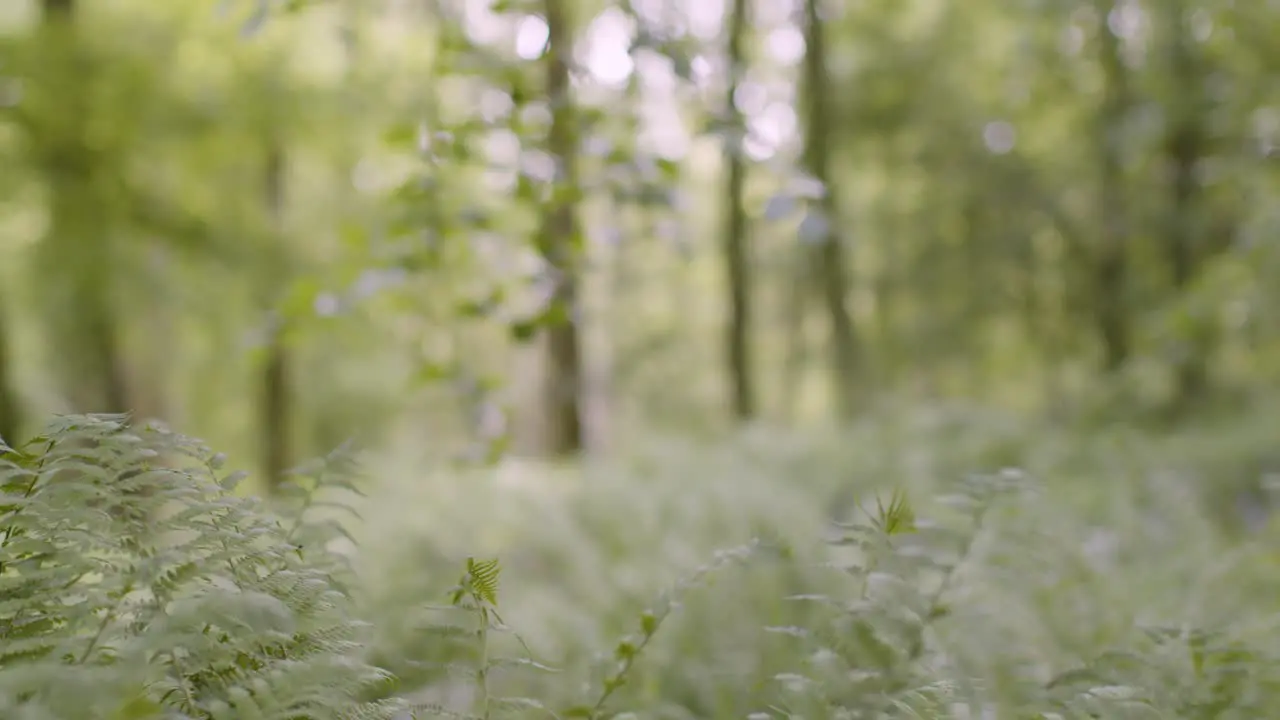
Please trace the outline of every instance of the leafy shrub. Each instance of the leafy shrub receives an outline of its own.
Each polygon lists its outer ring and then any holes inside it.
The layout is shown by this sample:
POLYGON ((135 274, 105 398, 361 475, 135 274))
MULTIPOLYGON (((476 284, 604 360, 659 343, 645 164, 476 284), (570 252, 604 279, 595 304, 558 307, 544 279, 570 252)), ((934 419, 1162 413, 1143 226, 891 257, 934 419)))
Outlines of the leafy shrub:
POLYGON ((391 717, 395 706, 354 701, 369 684, 385 681, 385 674, 360 661, 362 626, 351 614, 350 602, 334 582, 332 558, 312 541, 304 522, 283 523, 255 502, 231 494, 239 476, 220 471, 225 459, 190 439, 158 427, 131 428, 119 417, 93 416, 60 419, 43 435, 18 448, 0 447, 0 693, 0 717, 28 720, 120 719, 153 717, 318 719, 391 717))

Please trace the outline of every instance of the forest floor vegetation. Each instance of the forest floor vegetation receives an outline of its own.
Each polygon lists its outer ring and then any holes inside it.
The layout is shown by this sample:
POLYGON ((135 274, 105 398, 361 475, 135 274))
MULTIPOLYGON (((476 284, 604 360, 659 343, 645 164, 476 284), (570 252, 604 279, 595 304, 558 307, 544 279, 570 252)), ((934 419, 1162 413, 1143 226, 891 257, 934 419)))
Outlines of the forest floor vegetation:
POLYGON ((936 409, 839 432, 752 432, 715 446, 655 437, 623 456, 553 469, 512 460, 490 467, 444 468, 405 451, 364 458, 361 483, 337 455, 301 474, 292 499, 273 509, 233 494, 227 459, 171 432, 124 428, 109 418, 69 418, 0 460, 0 716, 26 719, 439 716, 713 718, 771 717, 1260 718, 1280 707, 1280 563, 1268 514, 1272 447, 1265 415, 1157 436, 1131 427, 1055 432, 983 413, 936 409), (350 504, 363 519, 333 524, 350 504), (154 465, 160 455, 189 461, 154 465))

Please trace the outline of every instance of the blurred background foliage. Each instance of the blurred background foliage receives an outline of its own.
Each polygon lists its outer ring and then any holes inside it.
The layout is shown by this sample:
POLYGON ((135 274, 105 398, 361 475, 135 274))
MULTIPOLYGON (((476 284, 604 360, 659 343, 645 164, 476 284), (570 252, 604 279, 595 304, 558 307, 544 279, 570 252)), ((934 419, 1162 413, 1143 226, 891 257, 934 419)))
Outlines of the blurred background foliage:
MULTIPOLYGON (((872 1, 500 0, 8 0, 0 5, 0 437, 34 433, 49 413, 128 411, 202 437, 258 470, 256 491, 268 491, 286 469, 351 437, 372 450, 373 499, 371 603, 385 609, 442 585, 459 553, 518 548, 508 563, 527 620, 548 644, 613 632, 667 569, 770 525, 804 533, 848 508, 861 490, 892 482, 935 484, 968 471, 1019 465, 1053 480, 1086 529, 1142 507, 1142 480, 1167 470, 1188 477, 1195 507, 1233 533, 1265 503, 1264 477, 1276 470, 1274 389, 1279 378, 1280 164, 1280 15, 1269 0, 872 1), (604 559, 622 557, 636 570, 591 598, 604 559), (500 460, 486 469, 459 469, 456 461, 500 460)), ((1142 598, 1180 586, 1182 575, 1152 571, 1142 598)), ((689 673, 668 679, 694 695, 719 685, 689 673)), ((392 665, 407 637, 386 625, 392 665)), ((728 701, 674 694, 687 709, 728 701)), ((693 638, 707 654, 730 650, 693 638)), ((770 576, 760 588, 799 582, 770 576)))

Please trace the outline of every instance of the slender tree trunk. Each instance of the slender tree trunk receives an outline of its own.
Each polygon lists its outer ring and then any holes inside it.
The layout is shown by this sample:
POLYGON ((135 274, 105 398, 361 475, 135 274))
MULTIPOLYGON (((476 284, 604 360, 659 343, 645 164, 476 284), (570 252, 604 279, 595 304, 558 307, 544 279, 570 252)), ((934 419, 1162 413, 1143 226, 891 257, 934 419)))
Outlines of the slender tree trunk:
POLYGON ((806 329, 811 291, 812 263, 807 248, 800 248, 800 254, 796 256, 793 267, 788 268, 787 275, 788 284, 782 310, 782 319, 786 335, 786 346, 782 373, 783 417, 793 422, 798 418, 805 377, 807 350, 807 336, 806 329))
POLYGON ((75 14, 76 4, 75 0, 44 0, 43 5, 44 16, 46 21, 52 21, 58 19, 69 19, 75 14))
POLYGON ((1131 351, 1128 301, 1128 211, 1122 159, 1124 121, 1130 104, 1127 73, 1120 54, 1119 38, 1110 30, 1107 19, 1113 8, 1112 0, 1099 0, 1099 60, 1104 76, 1104 96, 1098 119, 1100 127, 1099 148, 1100 173, 1098 206, 1100 215, 1101 241, 1095 260, 1093 298, 1096 324, 1103 348, 1103 368, 1109 372, 1117 371, 1127 362, 1131 351))
POLYGON ((847 306, 850 284, 844 248, 836 228, 837 206, 829 162, 831 150, 831 113, 829 102, 832 91, 828 69, 824 26, 818 7, 819 0, 805 0, 806 38, 805 74, 808 112, 805 140, 805 164, 810 174, 823 185, 824 192, 820 205, 826 223, 824 240, 817 251, 815 269, 821 283, 824 301, 831 325, 831 339, 833 386, 837 395, 836 406, 841 419, 851 419, 858 411, 858 393, 861 351, 852 315, 847 306))
POLYGON ((992 231, 982 199, 977 194, 961 191, 958 223, 961 259, 965 274, 962 325, 965 329, 962 339, 958 338, 958 347, 965 348, 966 391, 978 398, 982 395, 989 373, 988 350, 984 325, 987 294, 990 290, 990 273, 984 271, 984 259, 982 244, 992 231))
POLYGON ((7 304, 0 301, 0 440, 11 445, 21 442, 18 436, 24 420, 21 404, 18 396, 13 369, 11 363, 11 327, 8 321, 7 304))
POLYGON ((289 355, 284 345, 283 328, 275 328, 268 347, 262 379, 263 466, 269 489, 273 492, 279 487, 291 465, 290 434, 290 390, 289 355))
MULTIPOLYGON (((261 383, 261 416, 262 468, 269 492, 276 492, 292 462, 292 378, 290 356, 286 342, 286 326, 282 318, 272 318, 261 383)), ((273 142, 267 153, 264 170, 264 203, 277 228, 282 230, 284 209, 285 158, 283 149, 278 142, 273 142)), ((283 233, 279 233, 276 242, 283 242, 283 233)))
POLYGON ((65 294, 59 294, 52 309, 59 316, 53 320, 55 351, 64 376, 63 382, 75 412, 124 413, 131 410, 114 297, 111 250, 106 233, 108 229, 89 179, 96 170, 75 149, 67 148, 67 160, 76 159, 74 163, 52 167, 49 179, 51 223, 41 250, 48 253, 46 265, 66 275, 53 281, 56 286, 64 284, 65 294))
POLYGON ((47 69, 51 81, 65 83, 65 120, 43 138, 44 162, 50 197, 50 226, 42 249, 64 292, 55 298, 57 349, 65 367, 67 391, 77 411, 122 413, 130 410, 110 268, 109 224, 100 192, 101 171, 85 142, 90 112, 87 89, 78 83, 86 77, 75 34, 76 4, 73 0, 44 0, 42 7, 46 44, 54 61, 47 69))
MULTIPOLYGON (((902 283, 902 248, 897 239, 903 237, 906 213, 900 206, 904 200, 896 199, 887 209, 889 219, 885 226, 887 242, 881 242, 876 246, 881 259, 872 287, 875 299, 875 375, 882 390, 893 392, 900 389, 900 381, 910 374, 910 368, 905 366, 907 359, 903 352, 898 323, 897 304, 902 283)), ((884 158, 889 163, 897 163, 901 154, 894 148, 888 148, 884 158)))
POLYGON ((553 272, 555 285, 551 302, 564 311, 563 320, 546 328, 547 365, 543 400, 546 414, 546 451, 556 457, 575 455, 583 449, 583 430, 580 409, 582 374, 578 303, 578 258, 582 250, 577 217, 577 129, 570 85, 570 64, 573 48, 571 22, 565 0, 544 0, 544 11, 548 29, 548 49, 546 63, 546 89, 553 117, 548 139, 548 149, 557 162, 558 170, 551 196, 546 206, 537 242, 538 250, 553 272))
POLYGON ((733 417, 741 422, 752 419, 757 411, 754 383, 754 365, 750 342, 750 331, 752 324, 752 289, 747 215, 744 205, 744 189, 747 171, 743 145, 746 130, 744 120, 735 103, 735 96, 746 67, 743 45, 749 21, 747 0, 734 0, 730 18, 728 45, 729 82, 726 100, 726 111, 732 120, 725 141, 727 167, 725 205, 726 216, 723 229, 723 248, 729 291, 729 316, 726 341, 727 359, 731 388, 733 417))
MULTIPOLYGON (((1168 255, 1174 294, 1188 292, 1199 271, 1205 255, 1197 245, 1203 236, 1203 194, 1196 176, 1197 168, 1205 154, 1208 140, 1203 116, 1204 108, 1201 70, 1192 49, 1184 3, 1171 0, 1165 11, 1169 53, 1169 72, 1178 96, 1170 98, 1171 106, 1167 115, 1171 119, 1166 145, 1166 155, 1171 177, 1167 234, 1168 255)), ((1183 339, 1183 346, 1175 361, 1177 387, 1176 406, 1187 408, 1207 392, 1209 383, 1209 357, 1214 343, 1213 318, 1197 317, 1190 324, 1189 336, 1183 339)))
MULTIPOLYGON (((632 267, 635 260, 632 240, 657 236, 653 213, 643 204, 631 201, 623 187, 614 186, 611 193, 610 202, 619 226, 611 252, 606 315, 608 319, 607 344, 607 358, 602 367, 604 406, 599 412, 607 427, 605 433, 597 433, 592 443, 593 448, 599 447, 601 434, 607 438, 603 443, 606 447, 624 434, 620 431, 627 411, 620 369, 623 365, 624 333, 620 332, 629 316, 630 301, 637 284, 637 279, 632 267), (631 227, 633 221, 636 227, 633 232, 631 227)), ((625 119, 627 134, 636 138, 640 130, 638 111, 643 102, 641 74, 633 72, 628 79, 625 95, 629 112, 625 119)), ((624 4, 633 19, 638 21, 629 5, 624 4)))
POLYGON ((156 338, 173 338, 179 322, 174 304, 168 300, 177 268, 168 248, 159 245, 148 248, 147 272, 159 279, 159 296, 140 313, 134 313, 132 332, 134 336, 126 336, 126 341, 135 336, 143 338, 131 356, 127 374, 134 417, 138 420, 160 420, 172 423, 180 420, 178 415, 181 405, 171 392, 174 362, 171 348, 168 343, 156 342, 156 338))

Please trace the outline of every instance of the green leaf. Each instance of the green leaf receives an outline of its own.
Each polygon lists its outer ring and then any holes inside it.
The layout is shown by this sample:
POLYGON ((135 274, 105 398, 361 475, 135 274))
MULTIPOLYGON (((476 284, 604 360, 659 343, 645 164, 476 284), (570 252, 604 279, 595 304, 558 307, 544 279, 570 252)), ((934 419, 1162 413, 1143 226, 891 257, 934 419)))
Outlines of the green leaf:
POLYGON ((284 317, 290 319, 296 319, 308 317, 312 314, 316 299, 323 290, 319 279, 313 276, 305 276, 294 281, 279 308, 284 317))
POLYGON ((236 471, 226 476, 219 481, 219 485, 225 490, 229 492, 234 491, 243 480, 248 477, 248 472, 244 471, 236 471))
POLYGON ((479 560, 468 558, 467 563, 467 577, 464 585, 468 586, 476 596, 492 605, 497 605, 497 596, 499 575, 501 570, 497 559, 479 560))
POLYGON ((636 646, 629 640, 624 639, 618 643, 615 649, 615 657, 620 660, 629 660, 635 657, 636 651, 636 646))
POLYGON ((556 301, 551 301, 543 310, 538 319, 539 324, 544 327, 552 327, 568 323, 570 320, 568 308, 564 302, 556 301))
POLYGON ((505 456, 511 445, 511 434, 505 433, 489 439, 486 444, 484 461, 488 464, 492 465, 496 464, 505 456))
POLYGON ((677 161, 664 158, 658 158, 656 162, 659 169, 666 180, 670 182, 675 182, 679 180, 680 176, 681 164, 677 161))
POLYGON ((517 321, 510 324, 510 333, 512 338, 518 342, 527 342, 533 339, 540 327, 540 323, 536 317, 535 319, 529 320, 517 321))
POLYGON ((366 228, 359 224, 351 222, 345 222, 340 225, 338 231, 339 241, 346 250, 359 252, 364 250, 369 244, 368 238, 369 234, 366 228))
POLYGON ((147 697, 141 695, 126 702, 112 714, 111 720, 145 720, 163 716, 163 708, 147 697))
POLYGON ((498 288, 482 299, 478 300, 465 300, 458 305, 457 312, 462 318, 471 319, 478 319, 487 317, 495 311, 501 304, 505 295, 502 289, 498 288))
POLYGON ((419 134, 419 127, 414 123, 403 122, 390 126, 382 135, 382 142, 393 148, 416 148, 419 134))
POLYGON ((455 364, 445 361, 434 362, 433 360, 422 363, 415 375, 415 380, 422 384, 432 383, 452 378, 457 374, 458 369, 455 364))
POLYGON ((658 621, 656 615, 650 610, 646 610, 641 616, 641 627, 643 632, 647 637, 652 635, 657 631, 658 621))

